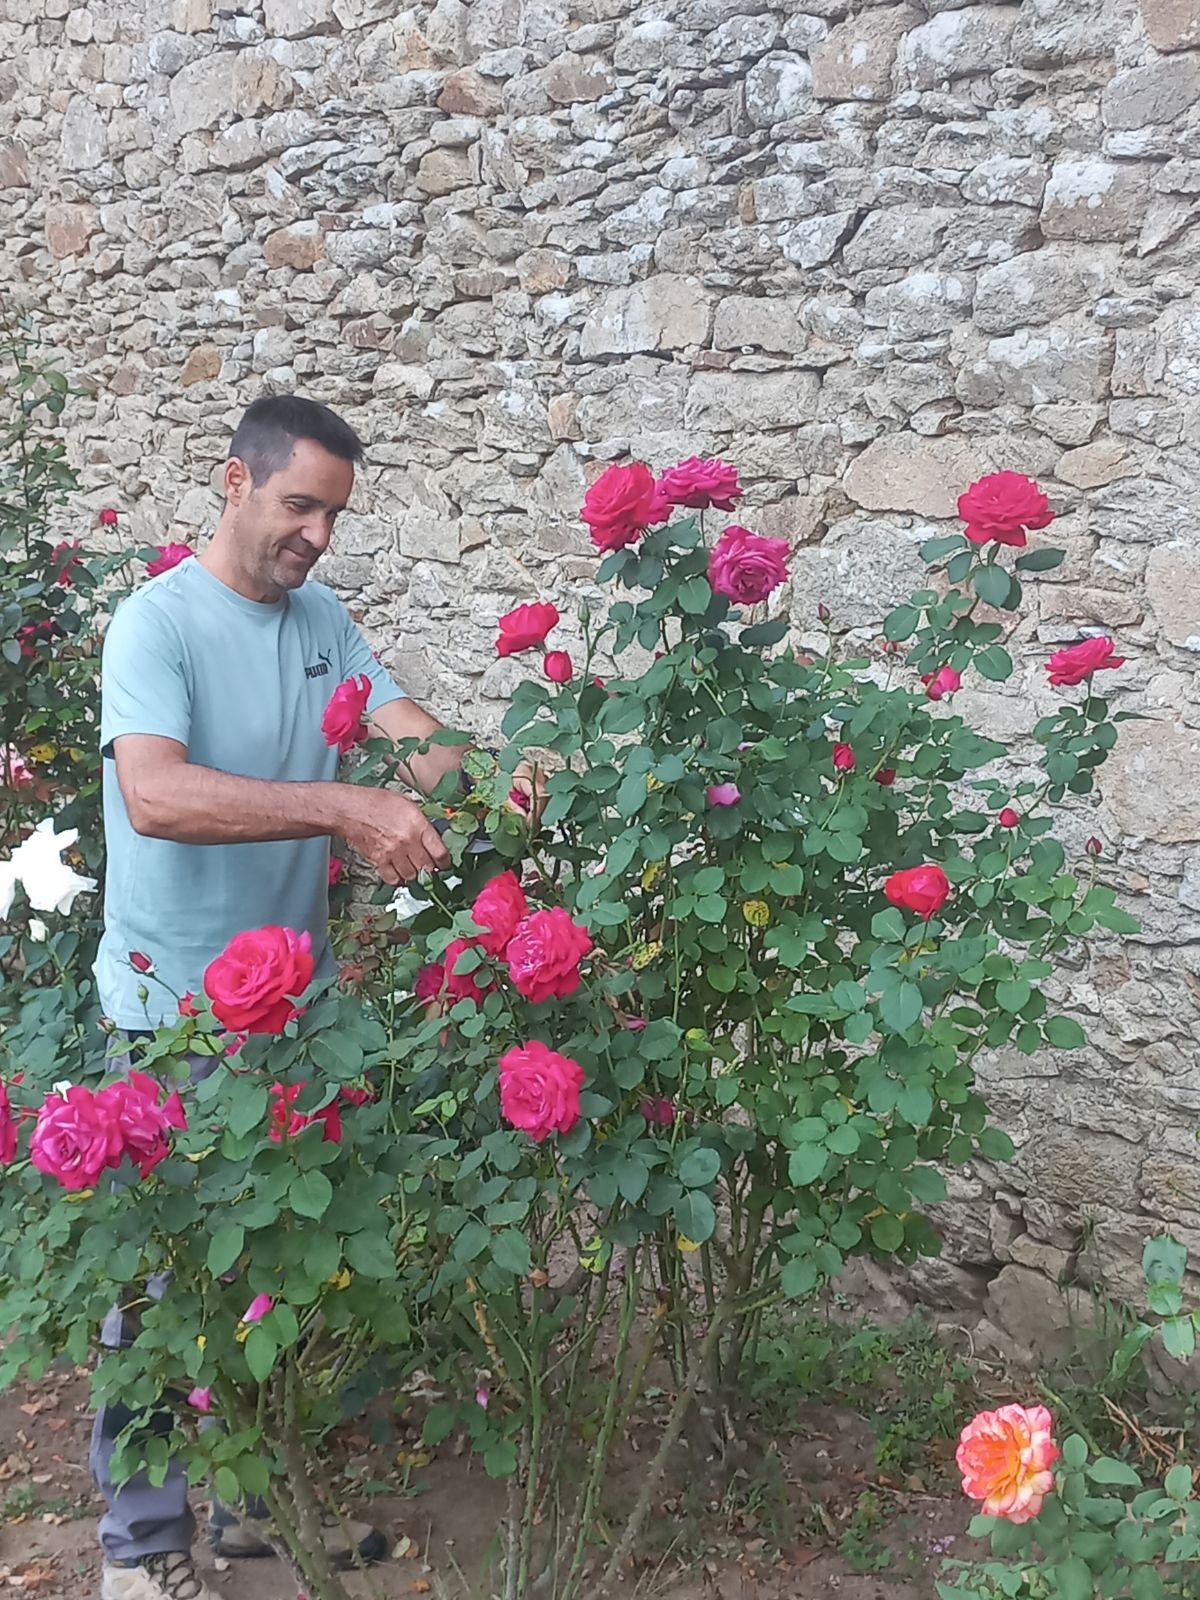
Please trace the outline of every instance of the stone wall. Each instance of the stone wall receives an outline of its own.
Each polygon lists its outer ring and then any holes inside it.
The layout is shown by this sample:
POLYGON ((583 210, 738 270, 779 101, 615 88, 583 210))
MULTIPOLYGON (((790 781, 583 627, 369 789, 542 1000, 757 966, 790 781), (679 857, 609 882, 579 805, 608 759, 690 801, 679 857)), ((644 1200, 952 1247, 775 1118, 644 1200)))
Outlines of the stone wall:
POLYGON ((633 451, 659 466, 699 450, 735 459, 751 486, 749 523, 802 542, 790 599, 800 638, 823 599, 843 632, 871 639, 884 606, 919 576, 918 543, 950 526, 957 491, 983 470, 1006 465, 1037 475, 1055 498, 1067 565, 1037 583, 1012 640, 1020 680, 961 695, 963 711, 1017 737, 1050 705, 1041 664, 1049 648, 1103 623, 1129 657, 1117 698, 1149 719, 1127 725, 1098 810, 1074 819, 1073 849, 1092 831, 1106 839, 1103 869, 1145 920, 1140 938, 1093 948, 1064 985, 1094 1044, 1087 1055, 1001 1058, 987 1070, 1020 1152, 1013 1167, 961 1186, 929 1297, 986 1311, 1010 1334, 1036 1326, 1055 1278, 1130 1288, 1142 1233, 1167 1219, 1200 1245, 1196 1020, 1200 1014, 1200 554, 1200 295, 1200 0, 1027 0, 1006 4, 792 0, 423 0, 0 0, 0 198, 4 281, 96 392, 75 408, 69 441, 92 507, 116 502, 140 539, 197 538, 215 515, 219 461, 238 408, 265 389, 296 387, 344 409, 371 442, 372 467, 326 568, 364 615, 395 671, 444 717, 494 721, 514 668, 490 660, 495 616, 521 598, 574 599, 594 566, 574 513, 595 464, 633 451))

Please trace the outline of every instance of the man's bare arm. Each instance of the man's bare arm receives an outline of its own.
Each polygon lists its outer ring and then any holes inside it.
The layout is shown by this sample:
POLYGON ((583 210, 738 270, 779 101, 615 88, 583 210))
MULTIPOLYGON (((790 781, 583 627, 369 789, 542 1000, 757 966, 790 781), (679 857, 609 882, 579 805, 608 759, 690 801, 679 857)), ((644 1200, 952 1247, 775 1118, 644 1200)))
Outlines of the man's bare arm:
MULTIPOLYGON (((444 730, 444 725, 409 698, 402 698, 388 702, 370 715, 370 720, 379 733, 396 743, 409 739, 427 740, 433 733, 444 730)), ((440 780, 447 772, 460 770, 465 755, 472 745, 468 738, 459 743, 434 745, 423 755, 418 755, 402 765, 402 772, 413 787, 428 795, 432 793, 440 780)))
POLYGON ((287 782, 247 778, 188 762, 186 748, 176 741, 152 735, 123 735, 113 743, 118 779, 133 829, 140 834, 192 844, 257 843, 337 834, 370 862, 387 883, 409 881, 422 871, 443 868, 450 860, 440 838, 413 801, 388 791, 332 782, 287 782))

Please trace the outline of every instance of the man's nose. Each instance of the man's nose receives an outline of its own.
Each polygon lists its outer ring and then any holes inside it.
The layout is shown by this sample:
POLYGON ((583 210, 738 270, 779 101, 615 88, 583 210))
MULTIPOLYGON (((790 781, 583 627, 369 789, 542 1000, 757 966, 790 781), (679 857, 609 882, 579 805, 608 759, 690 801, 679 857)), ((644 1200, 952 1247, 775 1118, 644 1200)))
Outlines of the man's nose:
POLYGON ((302 535, 304 539, 318 554, 322 554, 328 549, 332 536, 334 518, 330 515, 321 513, 314 516, 305 525, 302 535))

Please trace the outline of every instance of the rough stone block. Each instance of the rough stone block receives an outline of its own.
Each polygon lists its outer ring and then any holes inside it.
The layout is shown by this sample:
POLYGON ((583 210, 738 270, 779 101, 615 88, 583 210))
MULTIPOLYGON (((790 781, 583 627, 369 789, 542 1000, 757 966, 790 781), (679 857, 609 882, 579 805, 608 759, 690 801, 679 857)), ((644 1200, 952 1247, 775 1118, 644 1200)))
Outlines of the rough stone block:
POLYGON ((788 260, 805 269, 813 269, 831 260, 850 236, 857 222, 858 213, 846 210, 812 218, 798 224, 784 235, 780 242, 782 252, 788 260))
POLYGON ((920 21, 921 14, 906 4, 878 10, 863 11, 834 27, 823 42, 816 45, 811 54, 813 94, 821 100, 873 101, 888 99, 899 44, 905 33, 920 21))
POLYGON ((57 203, 47 207, 45 219, 46 243, 51 255, 58 260, 81 253, 98 225, 98 213, 94 207, 86 204, 57 203))
POLYGON ((907 35, 903 43, 902 59, 914 86, 921 89, 932 89, 944 82, 977 74, 989 74, 1008 63, 1011 40, 1019 12, 1012 6, 970 6, 964 9, 939 12, 927 22, 907 35))
POLYGON ((1200 548, 1193 541, 1175 540, 1169 544, 1155 547, 1150 554, 1146 570, 1146 587, 1147 597, 1163 634, 1173 645, 1200 653, 1200 548))
POLYGON ((417 186, 425 193, 432 196, 441 196, 469 186, 473 181, 469 154, 463 150, 448 148, 440 148, 427 152, 419 162, 415 178, 417 186))
POLYGON ((896 284, 877 287, 867 291, 865 310, 867 325, 886 327, 890 337, 904 341, 922 339, 948 331, 971 313, 971 281, 957 275, 932 272, 914 272, 896 284))
POLYGON ((1160 844, 1182 844, 1200 840, 1200 731, 1169 722, 1151 721, 1127 723, 1108 762, 1100 770, 1100 788, 1106 805, 1121 831, 1133 837, 1146 838, 1160 844))
POLYGON ((97 166, 108 153, 108 130, 106 120, 99 109, 85 94, 71 95, 62 123, 61 157, 63 165, 68 171, 87 171, 97 166))
POLYGON ((1103 291, 1108 277, 1106 263, 1090 251, 1074 252, 1068 247, 1048 247, 1022 254, 979 273, 975 289, 974 316, 977 327, 988 333, 1009 333, 1021 327, 1054 322, 1066 314, 1093 303, 1103 291))
POLYGON ((263 254, 267 265, 272 268, 288 267, 300 271, 310 270, 323 257, 325 240, 323 229, 316 221, 303 221, 273 232, 264 239, 263 254))
MULTIPOLYGON (((1064 65, 1105 57, 1122 42, 1128 25, 1126 8, 1109 0, 1023 0, 1013 36, 1013 59, 1022 65, 1038 68, 1064 65)), ((1180 0, 1180 4, 1189 4, 1191 0, 1180 0)))
POLYGON ((1133 471, 1127 447, 1113 439, 1100 439, 1067 452, 1060 459, 1055 469, 1055 476, 1076 488, 1091 489, 1109 484, 1133 471))
POLYGON ((773 352, 797 353, 804 349, 808 336, 801 322, 803 304, 799 300, 768 296, 728 295, 717 306, 713 341, 717 350, 755 348, 773 352))
POLYGON ((337 26, 332 0, 264 0, 265 27, 268 35, 283 38, 300 38, 310 35, 336 31, 337 26))
POLYGON ((990 205, 1017 204, 1031 206, 1041 206, 1047 179, 1047 169, 1043 162, 1031 157, 996 155, 979 162, 965 177, 962 184, 962 197, 977 204, 990 205))
POLYGON ((1108 162, 1097 157, 1057 161, 1048 182, 1041 217, 1042 230, 1046 237, 1090 241, 1124 241, 1135 235, 1142 224, 1151 199, 1150 170, 1141 164, 1108 162))
POLYGON ((694 377, 685 402, 683 419, 685 427, 727 432, 738 428, 787 427, 811 420, 815 412, 818 395, 818 379, 810 372, 785 371, 772 373, 742 373, 700 372, 694 377))
POLYGON ((987 459, 974 442, 955 435, 930 438, 904 432, 886 434, 869 445, 852 462, 843 479, 842 489, 851 500, 868 510, 910 512, 935 519, 955 517, 958 497, 978 478, 990 469, 987 459))
POLYGON ((626 288, 615 289, 602 300, 585 323, 580 338, 580 355, 587 359, 606 354, 628 354, 666 349, 680 349, 705 343, 712 323, 712 307, 696 279, 669 274, 662 274, 626 288))
POLYGON ((1200 46, 1200 9, 1193 0, 1139 0, 1142 19, 1151 44, 1160 51, 1172 51, 1200 46))
POLYGON ((1075 332, 1062 326, 1051 326, 1035 333, 1024 329, 1010 337, 989 341, 985 358, 964 367, 958 382, 958 393, 967 403, 994 404, 1003 399, 1018 405, 1032 406, 1065 401, 1096 401, 1106 396, 1112 356, 1108 340, 1103 336, 1075 332))
POLYGON ((808 61, 802 55, 778 52, 765 57, 748 72, 745 84, 745 102, 747 115, 756 127, 767 128, 801 114, 812 106, 813 94, 813 73, 808 61))
POLYGON ((1142 130, 1148 125, 1170 123, 1194 105, 1200 97, 1200 60, 1189 55, 1170 57, 1118 74, 1106 86, 1101 99, 1101 112, 1106 128, 1120 130, 1142 130))

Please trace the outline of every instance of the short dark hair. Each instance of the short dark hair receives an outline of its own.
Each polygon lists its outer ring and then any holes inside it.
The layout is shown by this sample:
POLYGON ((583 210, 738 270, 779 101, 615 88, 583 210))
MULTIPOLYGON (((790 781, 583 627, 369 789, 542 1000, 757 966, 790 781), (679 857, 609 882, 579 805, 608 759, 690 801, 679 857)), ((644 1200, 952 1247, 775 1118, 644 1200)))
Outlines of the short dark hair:
POLYGON ((309 439, 339 458, 357 464, 364 458, 365 446, 351 426, 325 405, 296 395, 272 395, 259 398, 248 407, 237 426, 230 444, 229 459, 239 459, 246 463, 256 488, 286 466, 297 440, 309 439))

